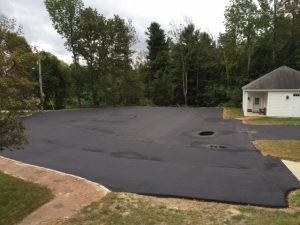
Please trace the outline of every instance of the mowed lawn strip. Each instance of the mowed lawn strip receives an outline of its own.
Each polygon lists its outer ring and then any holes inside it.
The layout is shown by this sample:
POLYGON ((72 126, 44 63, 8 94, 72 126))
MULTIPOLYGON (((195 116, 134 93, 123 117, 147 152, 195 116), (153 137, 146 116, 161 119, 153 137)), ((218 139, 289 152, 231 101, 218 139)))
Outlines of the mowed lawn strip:
POLYGON ((282 159, 293 161, 300 162, 300 141, 298 140, 259 140, 253 142, 256 148, 261 151, 264 156, 269 156, 277 158, 282 159))
POLYGON ((236 119, 243 120, 246 124, 257 125, 283 125, 300 126, 300 118, 289 118, 269 117, 245 117, 241 108, 231 107, 225 107, 223 110, 223 118, 226 119, 236 119))
POLYGON ((212 224, 228 224, 237 225, 241 224, 266 225, 274 224, 281 225, 299 225, 300 217, 300 190, 291 193, 289 199, 290 207, 286 209, 273 209, 250 206, 242 206, 219 203, 167 198, 158 198, 126 193, 109 193, 102 201, 94 203, 84 209, 74 217, 62 224, 65 225, 98 224, 107 225, 130 225, 134 224, 153 225, 159 224, 170 225, 180 225, 184 224, 197 225, 203 224, 207 225, 212 224))
POLYGON ((226 119, 233 119, 242 118, 244 117, 243 110, 241 108, 231 107, 224 107, 223 110, 223 118, 226 119))
POLYGON ((246 118, 246 122, 247 124, 258 125, 284 125, 299 126, 300 124, 300 118, 283 118, 265 117, 261 117, 250 119, 249 116, 247 120, 246 118))
POLYGON ((36 184, 24 181, 21 179, 10 176, 0 172, 0 225, 8 225, 15 224, 20 221, 28 215, 39 207, 47 202, 53 198, 53 195, 50 189, 36 184))

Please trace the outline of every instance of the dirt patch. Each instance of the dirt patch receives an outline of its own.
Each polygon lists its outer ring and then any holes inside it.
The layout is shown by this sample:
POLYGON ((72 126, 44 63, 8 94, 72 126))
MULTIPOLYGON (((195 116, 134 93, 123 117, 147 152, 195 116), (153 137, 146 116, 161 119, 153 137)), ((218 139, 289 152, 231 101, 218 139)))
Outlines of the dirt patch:
POLYGON ((22 163, 2 157, 0 157, 0 170, 7 174, 35 183, 45 186, 51 189, 55 196, 53 200, 45 204, 25 218, 19 225, 35 225, 39 224, 48 225, 57 224, 58 221, 62 221, 76 214, 81 209, 87 206, 93 202, 101 200, 109 191, 105 187, 78 177, 62 173, 52 170, 22 163))
POLYGON ((277 225, 295 224, 299 225, 299 208, 300 204, 299 191, 295 191, 290 196, 290 208, 286 209, 275 209, 250 206, 243 206, 221 203, 168 198, 159 198, 127 193, 111 193, 101 200, 85 208, 78 214, 69 220, 59 224, 60 225, 104 224, 102 225, 119 224, 127 225, 138 224, 151 225, 155 224, 168 225, 180 225, 185 224, 194 225, 239 224, 237 225, 253 224, 268 225, 278 221, 277 225))

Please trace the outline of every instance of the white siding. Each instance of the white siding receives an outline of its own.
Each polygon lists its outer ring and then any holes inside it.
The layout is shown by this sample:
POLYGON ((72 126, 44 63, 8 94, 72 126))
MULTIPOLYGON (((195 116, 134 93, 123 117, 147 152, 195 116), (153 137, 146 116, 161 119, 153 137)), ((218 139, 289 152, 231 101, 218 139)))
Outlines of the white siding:
POLYGON ((298 92, 269 92, 268 94, 267 115, 267 116, 276 117, 300 117, 300 110, 298 113, 298 107, 294 107, 300 104, 300 100, 295 100, 295 98, 293 94, 298 92), (288 95, 288 100, 287 98, 288 95))
POLYGON ((300 91, 298 92, 294 92, 293 95, 292 102, 291 117, 300 117, 300 91))
POLYGON ((248 92, 244 91, 243 92, 243 108, 244 116, 247 116, 247 112, 248 100, 248 92))

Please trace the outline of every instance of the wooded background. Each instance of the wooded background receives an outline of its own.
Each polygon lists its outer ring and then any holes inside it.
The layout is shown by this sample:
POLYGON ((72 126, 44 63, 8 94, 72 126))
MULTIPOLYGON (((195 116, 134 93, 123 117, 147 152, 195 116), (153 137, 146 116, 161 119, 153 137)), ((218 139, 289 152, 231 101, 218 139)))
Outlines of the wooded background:
POLYGON ((152 22, 145 32, 147 36, 147 50, 144 55, 133 51, 133 47, 137 40, 135 30, 131 22, 116 15, 108 19, 96 9, 84 6, 82 0, 44 0, 55 30, 64 38, 66 48, 72 53, 73 63, 68 65, 49 52, 36 52, 27 42, 15 21, 4 16, 0 16, 0 106, 1 148, 24 140, 23 129, 19 117, 21 111, 34 109, 42 104, 47 109, 133 105, 147 105, 170 106, 180 105, 199 106, 240 106, 242 95, 240 87, 280 66, 285 65, 300 70, 300 0, 231 0, 229 5, 225 10, 225 31, 215 38, 210 34, 196 27, 190 19, 186 19, 180 24, 174 24, 166 31, 156 22, 152 22), (39 100, 38 70, 37 59, 41 60, 43 81, 44 99, 39 100))

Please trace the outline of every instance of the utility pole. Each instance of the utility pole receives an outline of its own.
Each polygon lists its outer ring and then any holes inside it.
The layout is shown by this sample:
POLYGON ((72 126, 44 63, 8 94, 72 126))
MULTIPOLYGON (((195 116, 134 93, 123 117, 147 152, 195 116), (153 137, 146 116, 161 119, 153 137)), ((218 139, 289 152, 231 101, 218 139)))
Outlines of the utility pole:
POLYGON ((272 53, 272 63, 274 67, 276 64, 276 51, 277 35, 277 18, 278 4, 278 0, 273 0, 273 11, 274 9, 273 16, 273 44, 272 48, 273 46, 272 53))
POLYGON ((40 56, 39 54, 38 58, 39 56, 38 60, 39 74, 39 82, 40 94, 41 110, 45 109, 44 108, 43 103, 44 105, 44 94, 43 89, 42 74, 42 68, 40 56))

